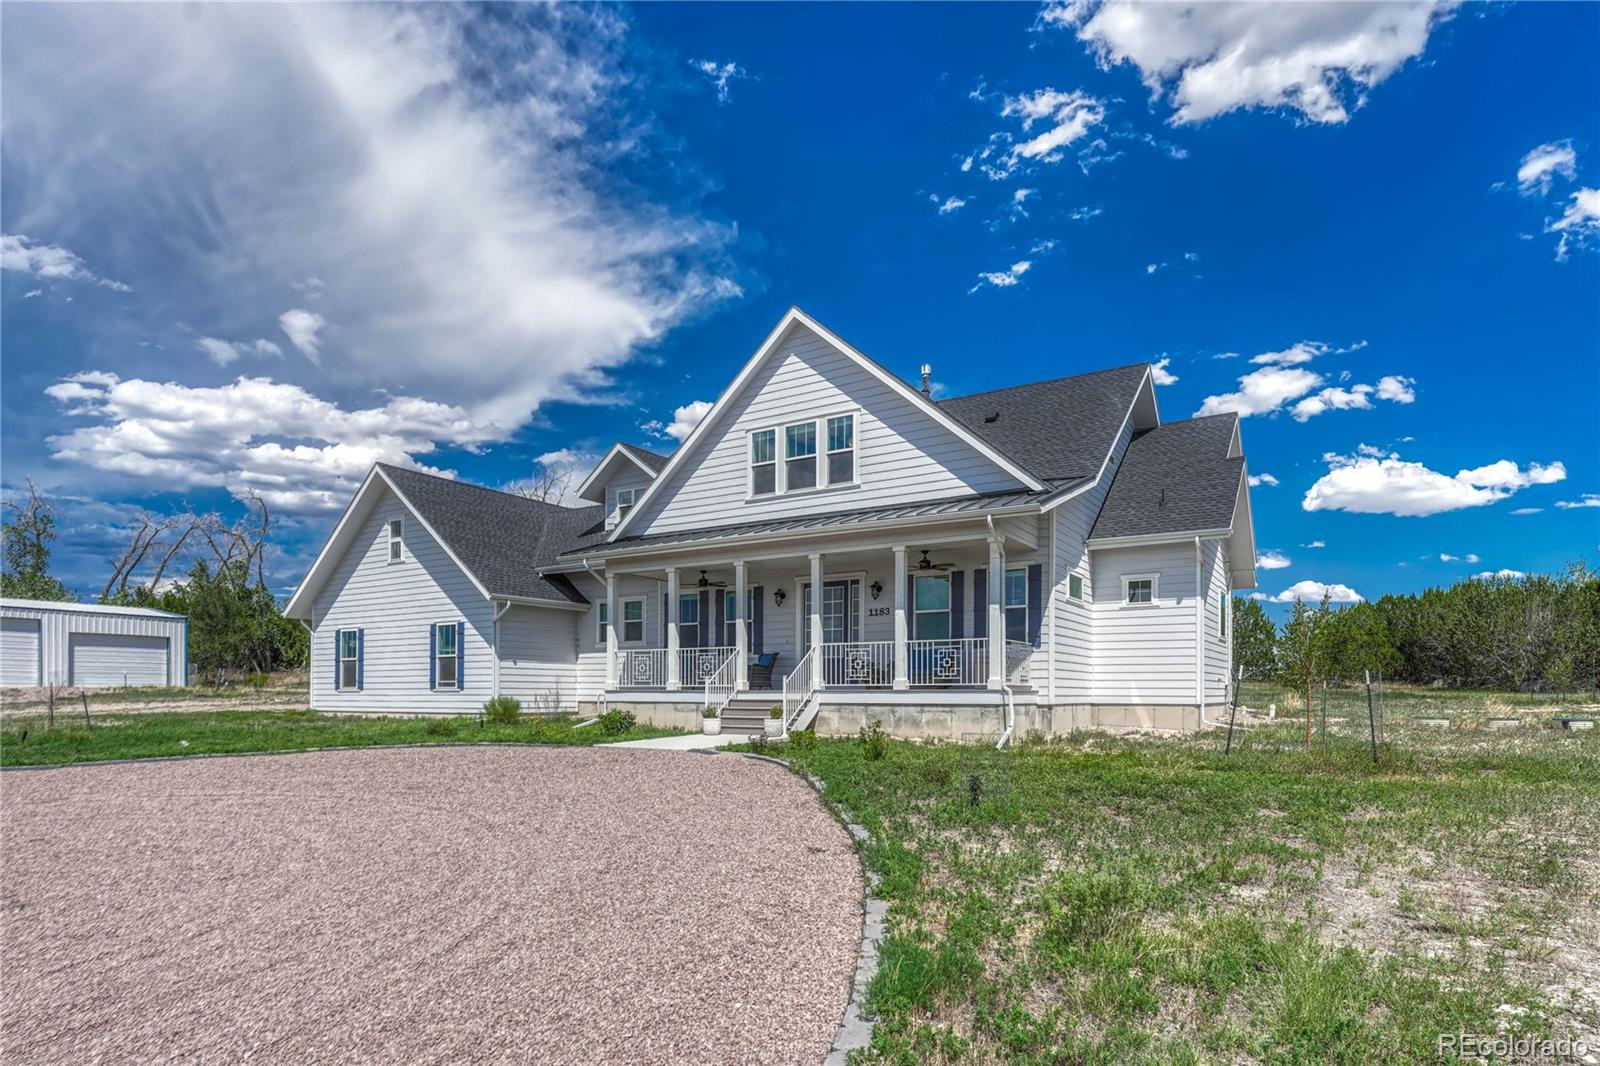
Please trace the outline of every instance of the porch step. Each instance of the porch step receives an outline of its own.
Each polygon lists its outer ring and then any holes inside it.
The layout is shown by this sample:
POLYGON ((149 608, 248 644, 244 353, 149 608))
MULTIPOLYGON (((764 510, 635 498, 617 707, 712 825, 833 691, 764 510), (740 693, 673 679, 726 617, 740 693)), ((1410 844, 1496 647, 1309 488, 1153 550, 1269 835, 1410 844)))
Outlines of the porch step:
POLYGON ((738 735, 755 735, 764 732, 771 707, 778 704, 781 700, 765 697, 742 697, 731 700, 724 708, 722 714, 722 732, 738 735))

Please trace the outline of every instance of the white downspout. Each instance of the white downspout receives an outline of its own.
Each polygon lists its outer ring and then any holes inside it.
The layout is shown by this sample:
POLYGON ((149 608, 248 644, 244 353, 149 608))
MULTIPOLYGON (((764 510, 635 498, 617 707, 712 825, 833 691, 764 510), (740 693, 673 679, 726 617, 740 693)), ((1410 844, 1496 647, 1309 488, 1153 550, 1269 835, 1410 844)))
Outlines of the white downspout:
POLYGON ((500 697, 500 649, 499 644, 500 628, 500 621, 504 614, 508 612, 512 605, 508 600, 494 612, 492 623, 492 642, 493 656, 492 679, 492 697, 496 698, 500 697))
MULTIPOLYGON (((1004 632, 1002 627, 998 638, 1002 643, 1002 653, 999 658, 1002 665, 999 678, 999 688, 1004 708, 1005 730, 996 745, 997 750, 1005 748, 1013 735, 1015 726, 1014 695, 1007 681, 1005 670, 1006 658, 1003 652, 1004 632)), ((993 516, 985 515, 990 538, 997 536, 993 516)), ((991 584, 998 580, 1003 590, 1004 574, 1003 566, 999 575, 991 574, 989 578, 991 584)), ((992 617, 989 626, 990 631, 988 639, 992 642, 997 640, 992 617)), ((991 653, 991 664, 995 658, 991 653)))
POLYGON ((1195 553, 1195 607, 1196 629, 1195 639, 1196 661, 1196 687, 1195 694, 1199 719, 1204 722, 1205 714, 1204 683, 1204 659, 1205 615, 1207 594, 1202 594, 1202 540, 1197 535, 1194 539, 1195 553))

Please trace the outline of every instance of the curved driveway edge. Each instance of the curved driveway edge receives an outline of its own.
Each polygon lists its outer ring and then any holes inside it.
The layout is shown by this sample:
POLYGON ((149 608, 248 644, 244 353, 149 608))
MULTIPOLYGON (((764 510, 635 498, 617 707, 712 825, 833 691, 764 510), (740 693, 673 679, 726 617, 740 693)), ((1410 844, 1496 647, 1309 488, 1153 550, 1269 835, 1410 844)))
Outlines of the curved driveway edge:
POLYGON ((794 775, 740 761, 601 749, 470 747, 313 752, 292 759, 220 758, 6 775, 0 1020, 10 1059, 45 1063, 114 1058, 287 1062, 816 1062, 828 1054, 856 961, 861 868, 850 838, 794 775))

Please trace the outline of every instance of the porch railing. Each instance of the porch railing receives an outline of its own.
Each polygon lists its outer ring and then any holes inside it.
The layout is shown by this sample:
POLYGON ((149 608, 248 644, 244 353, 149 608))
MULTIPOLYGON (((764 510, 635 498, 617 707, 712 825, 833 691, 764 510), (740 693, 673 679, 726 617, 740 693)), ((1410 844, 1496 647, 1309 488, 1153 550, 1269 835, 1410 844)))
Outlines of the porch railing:
POLYGON ((666 649, 625 649, 618 653, 618 686, 625 688, 663 688, 666 683, 666 649))
POLYGON ((892 641, 871 642, 827 643, 819 645, 821 677, 826 686, 874 686, 887 687, 893 683, 894 645, 892 641))
POLYGON ((689 688, 698 686, 714 675, 733 659, 736 649, 729 646, 679 649, 678 653, 679 679, 681 686, 689 688))
POLYGON ((704 680, 704 706, 709 710, 713 710, 720 716, 723 710, 736 692, 737 663, 733 654, 723 658, 722 663, 711 675, 704 680))
POLYGON ((986 685, 988 678, 988 639, 980 637, 908 641, 907 651, 909 684, 914 687, 933 687, 986 685))
POLYGON ((784 680, 782 702, 786 732, 809 703, 815 696, 817 690, 816 649, 812 648, 802 657, 784 680))

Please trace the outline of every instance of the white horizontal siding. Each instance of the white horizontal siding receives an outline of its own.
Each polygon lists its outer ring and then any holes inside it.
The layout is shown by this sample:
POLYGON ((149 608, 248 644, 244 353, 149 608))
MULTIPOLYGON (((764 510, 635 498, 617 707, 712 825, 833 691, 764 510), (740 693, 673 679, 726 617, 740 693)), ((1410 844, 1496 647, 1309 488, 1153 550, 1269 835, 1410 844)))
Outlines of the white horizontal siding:
POLYGON ((1094 664, 1090 703, 1155 705, 1195 703, 1196 654, 1195 633, 1195 552, 1192 544, 1099 550, 1090 553, 1093 592, 1094 664), (1122 605, 1122 576, 1159 574, 1156 605, 1150 607, 1122 605))
POLYGON ((617 499, 619 490, 632 489, 636 490, 635 499, 640 498, 653 481, 653 477, 641 469, 630 461, 625 469, 621 469, 605 486, 605 528, 610 531, 618 522, 617 499))
POLYGON ((573 711, 578 701, 577 655, 578 630, 584 616, 577 612, 549 608, 514 606, 505 612, 499 623, 500 663, 500 694, 518 698, 525 712, 573 711))
MULTIPOLYGON (((181 686, 187 684, 187 622, 183 617, 153 614, 135 609, 124 614, 108 606, 63 604, 33 607, 16 606, 15 602, 0 605, 0 618, 32 621, 39 625, 38 652, 44 684, 71 685, 70 643, 72 634, 100 634, 115 637, 153 638, 165 645, 164 666, 157 672, 142 671, 142 676, 156 684, 181 686)), ((119 675, 115 680, 103 683, 118 685, 122 683, 119 675)))
POLYGON ((402 712, 467 713, 477 711, 492 693, 492 607, 404 505, 385 488, 355 537, 354 546, 340 561, 315 601, 311 673, 311 703, 316 709, 402 712), (429 625, 457 622, 465 623, 462 663, 463 690, 429 690, 429 625), (334 688, 335 632, 341 629, 364 629, 364 686, 359 690, 334 688), (404 517, 404 560, 389 564, 386 522, 404 517))
POLYGON ((798 323, 723 414, 711 434, 659 490, 629 534, 657 533, 789 516, 911 502, 1020 487, 1017 481, 875 375, 798 323), (857 413, 857 487, 748 499, 748 430, 778 426, 779 462, 782 458, 783 423, 848 411, 857 413))
POLYGON ((1056 583, 1050 605, 1055 614, 1054 645, 1056 691, 1051 698, 1062 703, 1087 703, 1095 697, 1094 679, 1096 644, 1093 568, 1085 545, 1131 439, 1131 421, 1120 432, 1102 477, 1094 486, 1053 510, 1056 583), (1075 600, 1070 595, 1070 576, 1077 573, 1083 580, 1083 598, 1075 600))
POLYGON ((1222 634, 1221 623, 1223 614, 1230 610, 1228 603, 1230 595, 1226 541, 1220 539, 1204 543, 1203 549, 1205 563, 1203 577, 1207 588, 1205 634, 1205 691, 1207 704, 1219 704, 1227 698, 1228 682, 1232 667, 1231 648, 1231 618, 1227 637, 1222 634))

